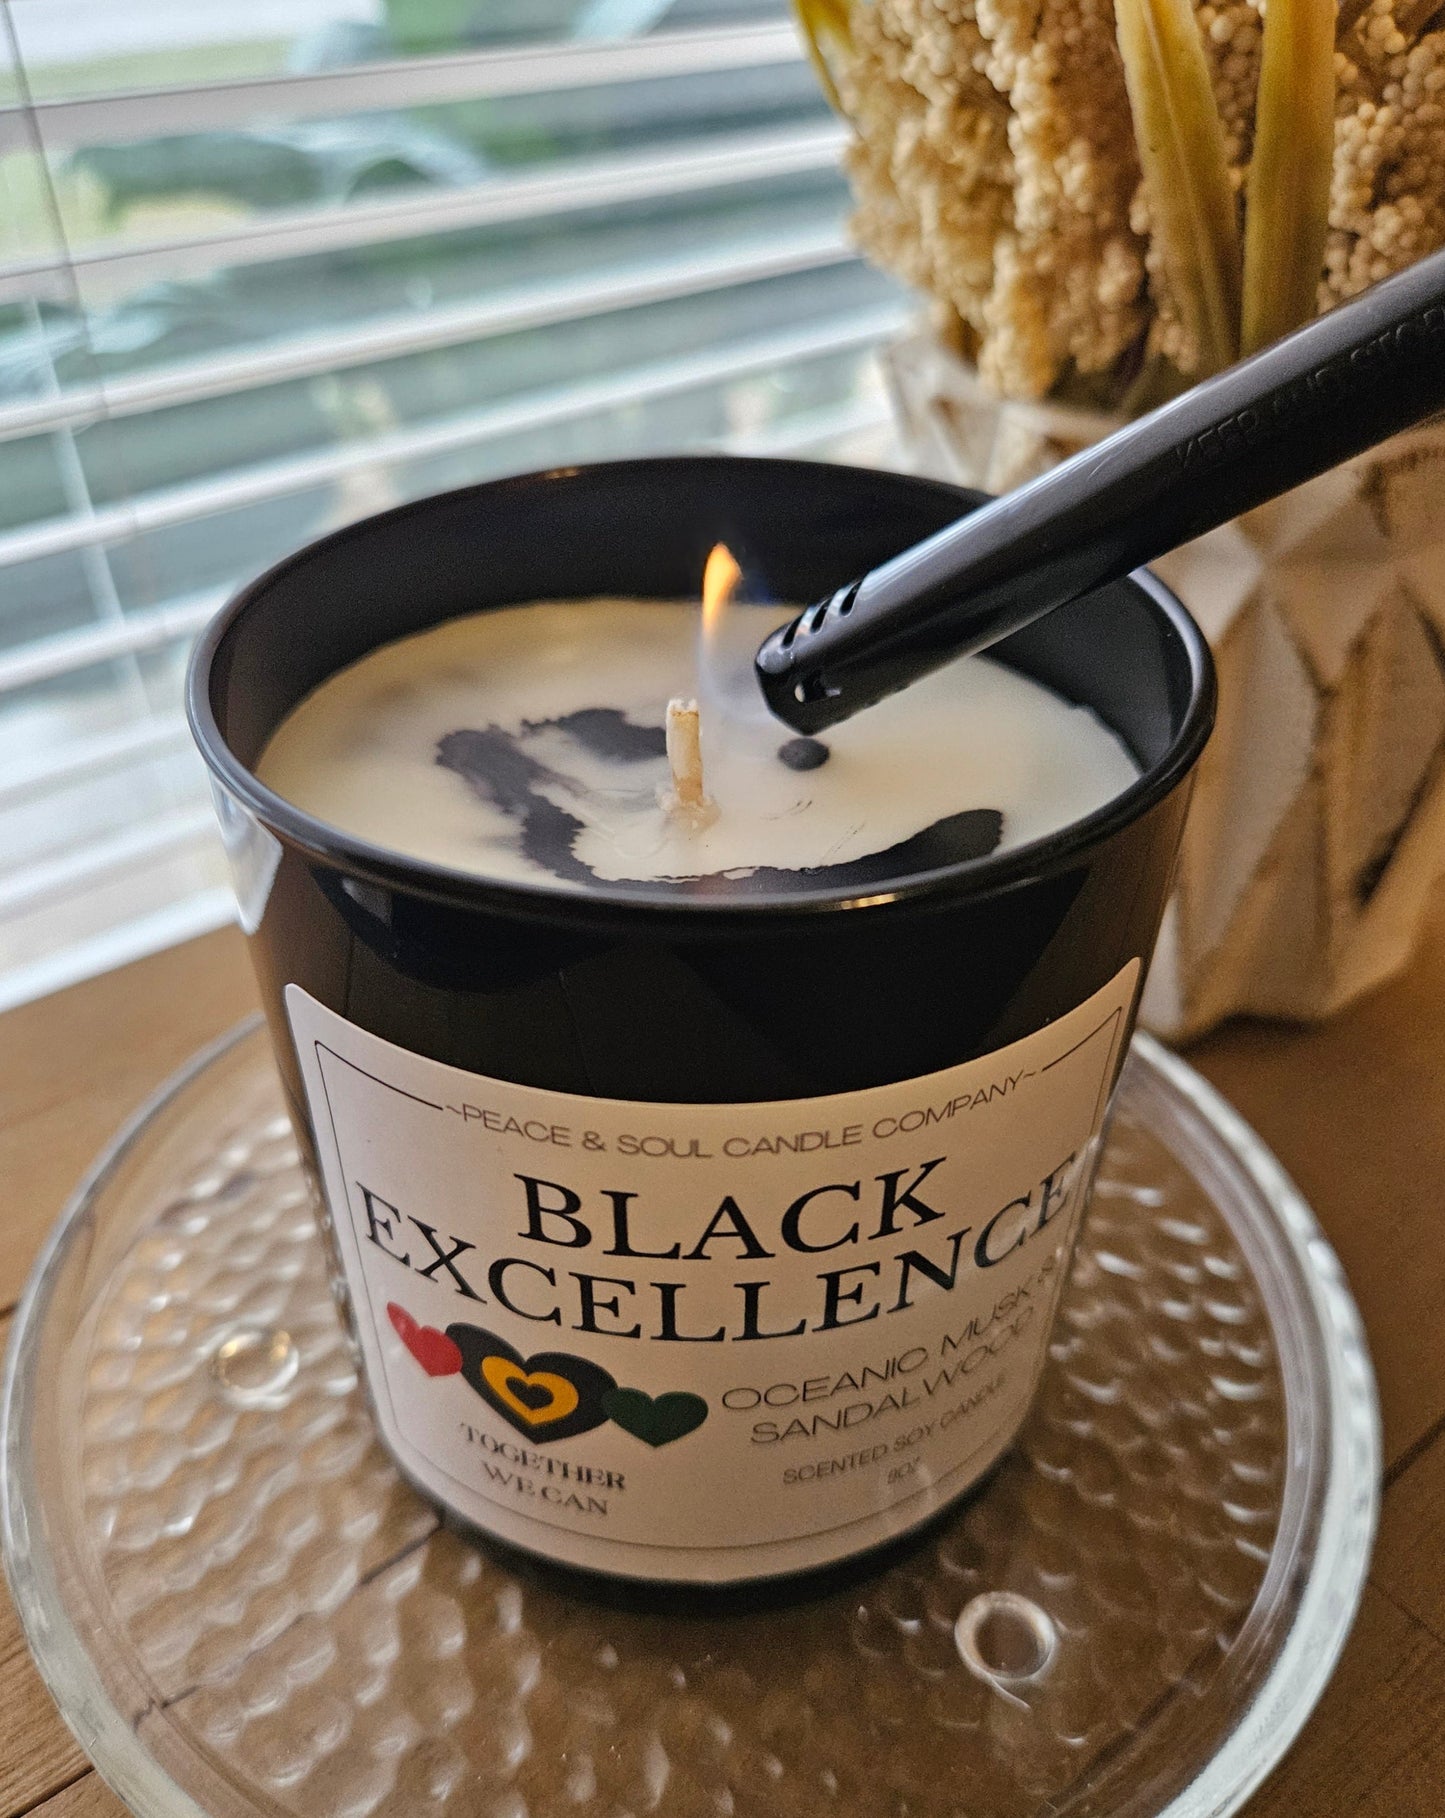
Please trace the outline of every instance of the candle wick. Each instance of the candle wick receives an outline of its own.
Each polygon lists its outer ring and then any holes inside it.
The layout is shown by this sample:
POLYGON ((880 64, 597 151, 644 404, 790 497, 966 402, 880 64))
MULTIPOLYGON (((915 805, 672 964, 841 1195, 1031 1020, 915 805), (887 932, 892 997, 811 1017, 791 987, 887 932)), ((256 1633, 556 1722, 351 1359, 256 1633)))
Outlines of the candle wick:
POLYGON ((671 789, 664 798, 664 806, 697 828, 706 827, 717 817, 717 807, 705 793, 700 736, 700 716, 697 700, 674 697, 668 704, 666 715, 666 751, 671 774, 671 789))

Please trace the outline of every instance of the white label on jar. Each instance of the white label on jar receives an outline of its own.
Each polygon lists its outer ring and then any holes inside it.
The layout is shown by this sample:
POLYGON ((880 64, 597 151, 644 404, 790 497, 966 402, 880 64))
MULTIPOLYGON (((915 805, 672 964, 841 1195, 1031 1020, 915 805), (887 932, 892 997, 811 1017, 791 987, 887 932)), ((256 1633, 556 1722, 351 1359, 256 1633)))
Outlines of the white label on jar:
POLYGON ((646 1579, 728 1582, 805 1569, 848 1557, 916 1527, 984 1474, 1013 1440, 1041 1371, 1137 984, 1133 961, 1096 995, 1044 1029, 992 1054, 918 1079, 820 1098, 718 1106, 603 1100, 519 1086, 425 1059, 365 1032, 292 985, 286 989, 328 1200, 378 1420, 392 1452, 417 1485, 497 1537, 571 1565, 646 1579))

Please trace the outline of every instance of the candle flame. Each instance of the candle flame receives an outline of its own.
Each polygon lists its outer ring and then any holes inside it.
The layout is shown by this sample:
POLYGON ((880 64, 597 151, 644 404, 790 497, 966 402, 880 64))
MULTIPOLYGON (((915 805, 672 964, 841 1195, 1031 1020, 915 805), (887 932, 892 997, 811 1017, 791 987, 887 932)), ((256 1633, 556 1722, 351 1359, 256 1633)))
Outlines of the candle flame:
POLYGON ((711 551, 706 562, 702 587, 702 606, 696 643, 697 691, 715 749, 729 727, 733 729, 759 716, 770 717, 753 672, 754 649, 767 625, 765 618, 760 629, 753 609, 743 606, 742 570, 726 546, 720 542, 711 551))
POLYGON ((719 543, 712 548, 706 563, 702 588, 702 612, 703 634, 705 644, 714 642, 724 617, 726 608, 741 579, 741 570, 726 545, 719 543))

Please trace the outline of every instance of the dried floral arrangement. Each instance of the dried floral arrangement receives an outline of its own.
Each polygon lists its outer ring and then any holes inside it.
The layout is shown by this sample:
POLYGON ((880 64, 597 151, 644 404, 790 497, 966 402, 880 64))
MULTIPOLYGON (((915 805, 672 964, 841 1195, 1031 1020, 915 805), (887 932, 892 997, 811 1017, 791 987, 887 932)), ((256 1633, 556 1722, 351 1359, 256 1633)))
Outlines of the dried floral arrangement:
MULTIPOLYGON (((1445 244, 1445 0, 795 0, 828 89, 854 129, 847 155, 862 249, 929 299, 932 323, 885 353, 904 449, 925 471, 1001 492, 1172 394, 1445 244)), ((1205 626, 1220 670, 1220 718, 1204 759, 1144 1014, 1158 1030, 1180 1037, 1236 1012, 1303 1018, 1325 1015, 1401 969, 1422 936, 1445 851, 1445 421, 1441 417, 1165 558, 1157 566, 1205 626)))
POLYGON ((1004 397, 1057 399, 1102 411, 1139 411, 1445 243, 1445 4, 1436 0, 1187 0, 796 0, 828 89, 855 130, 847 161, 857 200, 854 230, 865 252, 931 299, 934 332, 1004 397))

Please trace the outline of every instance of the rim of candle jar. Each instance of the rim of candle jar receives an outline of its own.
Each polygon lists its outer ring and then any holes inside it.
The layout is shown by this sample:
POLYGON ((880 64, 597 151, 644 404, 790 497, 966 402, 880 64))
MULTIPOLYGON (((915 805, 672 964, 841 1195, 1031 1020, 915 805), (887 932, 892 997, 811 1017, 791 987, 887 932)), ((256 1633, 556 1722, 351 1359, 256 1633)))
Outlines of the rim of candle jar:
MULTIPOLYGON (((237 591, 209 622, 192 651, 186 683, 186 716, 202 757, 220 784, 273 833, 327 866, 385 886, 461 907, 567 924, 682 921, 692 930, 817 916, 837 909, 856 912, 988 895, 1061 870, 1147 813, 1185 781, 1208 740, 1214 722, 1217 678, 1208 642, 1181 600, 1147 568, 1111 585, 1134 587, 1143 594, 1176 638, 1188 672, 1188 700, 1175 735, 1158 759, 1142 769, 1135 782, 1090 813, 1032 841, 881 884, 773 889, 723 898, 683 894, 674 882, 600 879, 586 887, 488 877, 380 846, 310 814, 265 785, 232 749, 216 715, 210 695, 215 668, 235 627, 271 586, 365 531, 435 511, 446 504, 605 475, 631 476, 644 486, 649 472, 694 468, 771 470, 777 474, 841 474, 941 494, 976 510, 984 494, 928 478, 843 464, 727 455, 687 455, 638 458, 535 470, 426 496, 352 522, 292 552, 237 591)), ((462 614, 448 614, 431 621, 436 626, 462 614)))

